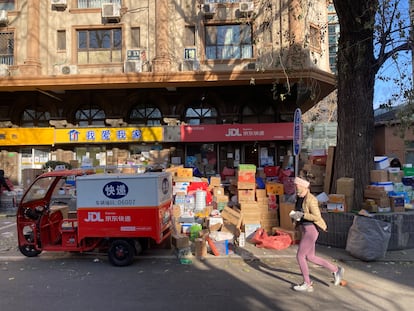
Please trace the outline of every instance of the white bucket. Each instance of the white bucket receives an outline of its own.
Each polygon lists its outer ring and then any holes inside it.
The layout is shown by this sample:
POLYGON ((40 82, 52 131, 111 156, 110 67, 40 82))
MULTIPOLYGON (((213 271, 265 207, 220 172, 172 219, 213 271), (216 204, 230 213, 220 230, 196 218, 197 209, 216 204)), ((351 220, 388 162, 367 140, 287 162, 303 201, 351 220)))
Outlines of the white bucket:
POLYGON ((203 211, 206 206, 206 192, 202 190, 198 190, 196 191, 195 206, 195 211, 203 211))

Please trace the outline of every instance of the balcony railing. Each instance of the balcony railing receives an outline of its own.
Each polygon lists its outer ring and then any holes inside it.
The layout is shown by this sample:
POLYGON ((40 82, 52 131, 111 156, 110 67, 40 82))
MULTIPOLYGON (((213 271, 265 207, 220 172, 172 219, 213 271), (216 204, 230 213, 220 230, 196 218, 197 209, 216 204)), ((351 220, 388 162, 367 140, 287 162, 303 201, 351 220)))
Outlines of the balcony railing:
POLYGON ((9 66, 14 64, 14 56, 12 55, 0 55, 0 64, 2 64, 9 65, 9 66))

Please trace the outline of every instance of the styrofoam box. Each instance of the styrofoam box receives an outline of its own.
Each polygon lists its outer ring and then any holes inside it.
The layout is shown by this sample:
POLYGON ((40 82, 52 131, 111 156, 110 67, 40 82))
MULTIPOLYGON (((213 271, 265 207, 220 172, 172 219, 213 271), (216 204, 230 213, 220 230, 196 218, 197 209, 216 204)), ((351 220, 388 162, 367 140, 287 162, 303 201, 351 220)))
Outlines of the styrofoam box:
POLYGON ((385 169, 389 167, 389 160, 387 156, 375 156, 374 159, 375 165, 375 169, 380 170, 385 169))

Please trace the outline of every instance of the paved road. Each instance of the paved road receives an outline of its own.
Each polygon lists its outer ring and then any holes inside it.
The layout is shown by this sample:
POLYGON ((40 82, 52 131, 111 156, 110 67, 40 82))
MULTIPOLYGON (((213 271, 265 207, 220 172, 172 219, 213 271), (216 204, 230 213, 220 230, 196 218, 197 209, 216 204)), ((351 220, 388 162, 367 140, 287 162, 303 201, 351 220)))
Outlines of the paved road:
POLYGON ((106 257, 96 254, 42 253, 38 258, 25 258, 16 251, 16 246, 9 245, 15 237, 13 218, 0 218, 1 243, 0 248, 0 311, 19 310, 91 310, 210 310, 293 310, 353 310, 400 311, 411 310, 414 299, 414 250, 392 252, 383 260, 375 262, 363 262, 350 256, 343 250, 324 247, 318 247, 319 254, 344 266, 348 283, 346 287, 333 287, 331 274, 324 269, 310 265, 315 289, 314 293, 296 293, 290 287, 302 280, 295 259, 296 245, 282 251, 258 249, 250 245, 237 255, 219 257, 209 256, 203 260, 192 258, 190 264, 182 264, 171 250, 152 250, 137 258, 133 265, 126 267, 114 267, 109 264, 106 257))

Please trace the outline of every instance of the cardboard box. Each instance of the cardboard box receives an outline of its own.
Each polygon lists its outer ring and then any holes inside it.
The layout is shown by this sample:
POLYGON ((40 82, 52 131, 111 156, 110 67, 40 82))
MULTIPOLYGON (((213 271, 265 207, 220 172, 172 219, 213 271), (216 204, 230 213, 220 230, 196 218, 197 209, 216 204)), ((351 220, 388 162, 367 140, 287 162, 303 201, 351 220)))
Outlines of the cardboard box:
POLYGON ((341 204, 346 202, 344 194, 329 194, 328 197, 328 203, 337 203, 341 204))
POLYGON ((222 187, 214 187, 213 190, 213 196, 224 196, 225 194, 224 188, 222 187))
POLYGON ((384 182, 388 181, 388 172, 385 170, 371 170, 370 173, 370 181, 373 182, 384 182))
POLYGON ((405 212, 405 200, 404 196, 390 196, 390 203, 391 211, 394 212, 405 212))
POLYGON ((295 228, 295 224, 294 224, 292 219, 289 215, 289 214, 291 210, 295 210, 295 205, 294 203, 282 202, 279 207, 280 213, 280 217, 279 221, 280 223, 280 227, 287 230, 294 230, 295 228))
POLYGON ((172 236, 172 245, 177 248, 179 249, 182 248, 186 248, 190 246, 189 239, 190 238, 186 235, 182 235, 174 234, 172 236))
POLYGON ((346 207, 347 211, 348 211, 352 210, 353 206, 354 192, 354 178, 343 177, 338 179, 337 180, 337 188, 336 193, 345 195, 345 199, 346 207))
POLYGON ((280 183, 271 182, 267 182, 265 186, 266 188, 266 192, 269 196, 270 194, 277 195, 283 195, 284 193, 284 185, 280 183))
POLYGON ((367 186, 364 190, 364 198, 379 199, 384 198, 388 198, 388 194, 387 193, 384 189, 379 187, 367 186))
POLYGON ((255 201, 255 190, 251 189, 241 189, 243 190, 238 190, 238 200, 239 202, 250 201, 255 201))
POLYGON ((179 167, 181 168, 177 168, 177 177, 193 177, 193 169, 191 168, 187 168, 179 167))
POLYGON ((256 183, 254 182, 240 182, 240 180, 237 184, 237 188, 240 189, 256 189, 256 183))
POLYGON ((327 211, 330 212, 346 212, 346 203, 329 203, 328 201, 327 206, 327 211))
MULTIPOLYGON (((224 218, 222 219, 236 226, 236 228, 240 228, 241 222, 241 215, 240 210, 234 209, 227 206, 226 206, 221 213, 221 216, 224 218)), ((224 221, 223 224, 225 223, 224 221)))
POLYGON ((260 223, 261 219, 261 212, 258 208, 256 211, 241 211, 242 217, 242 223, 245 224, 255 224, 260 223))
POLYGON ((277 219, 275 220, 263 220, 263 218, 260 222, 262 228, 268 233, 270 233, 272 230, 272 228, 280 226, 279 225, 279 223, 277 219))
POLYGON ((267 197, 266 190, 267 189, 256 189, 256 197, 257 199, 261 198, 265 198, 267 197))
POLYGON ((214 187, 220 187, 221 185, 221 179, 220 177, 212 176, 210 178, 210 182, 209 184, 214 187))
POLYGON ((255 175, 255 171, 239 171, 238 174, 238 180, 237 178, 238 183, 254 183, 256 182, 255 175))
POLYGON ((398 168, 388 168, 388 179, 389 181, 394 183, 398 183, 402 182, 402 178, 404 177, 404 172, 398 168))

